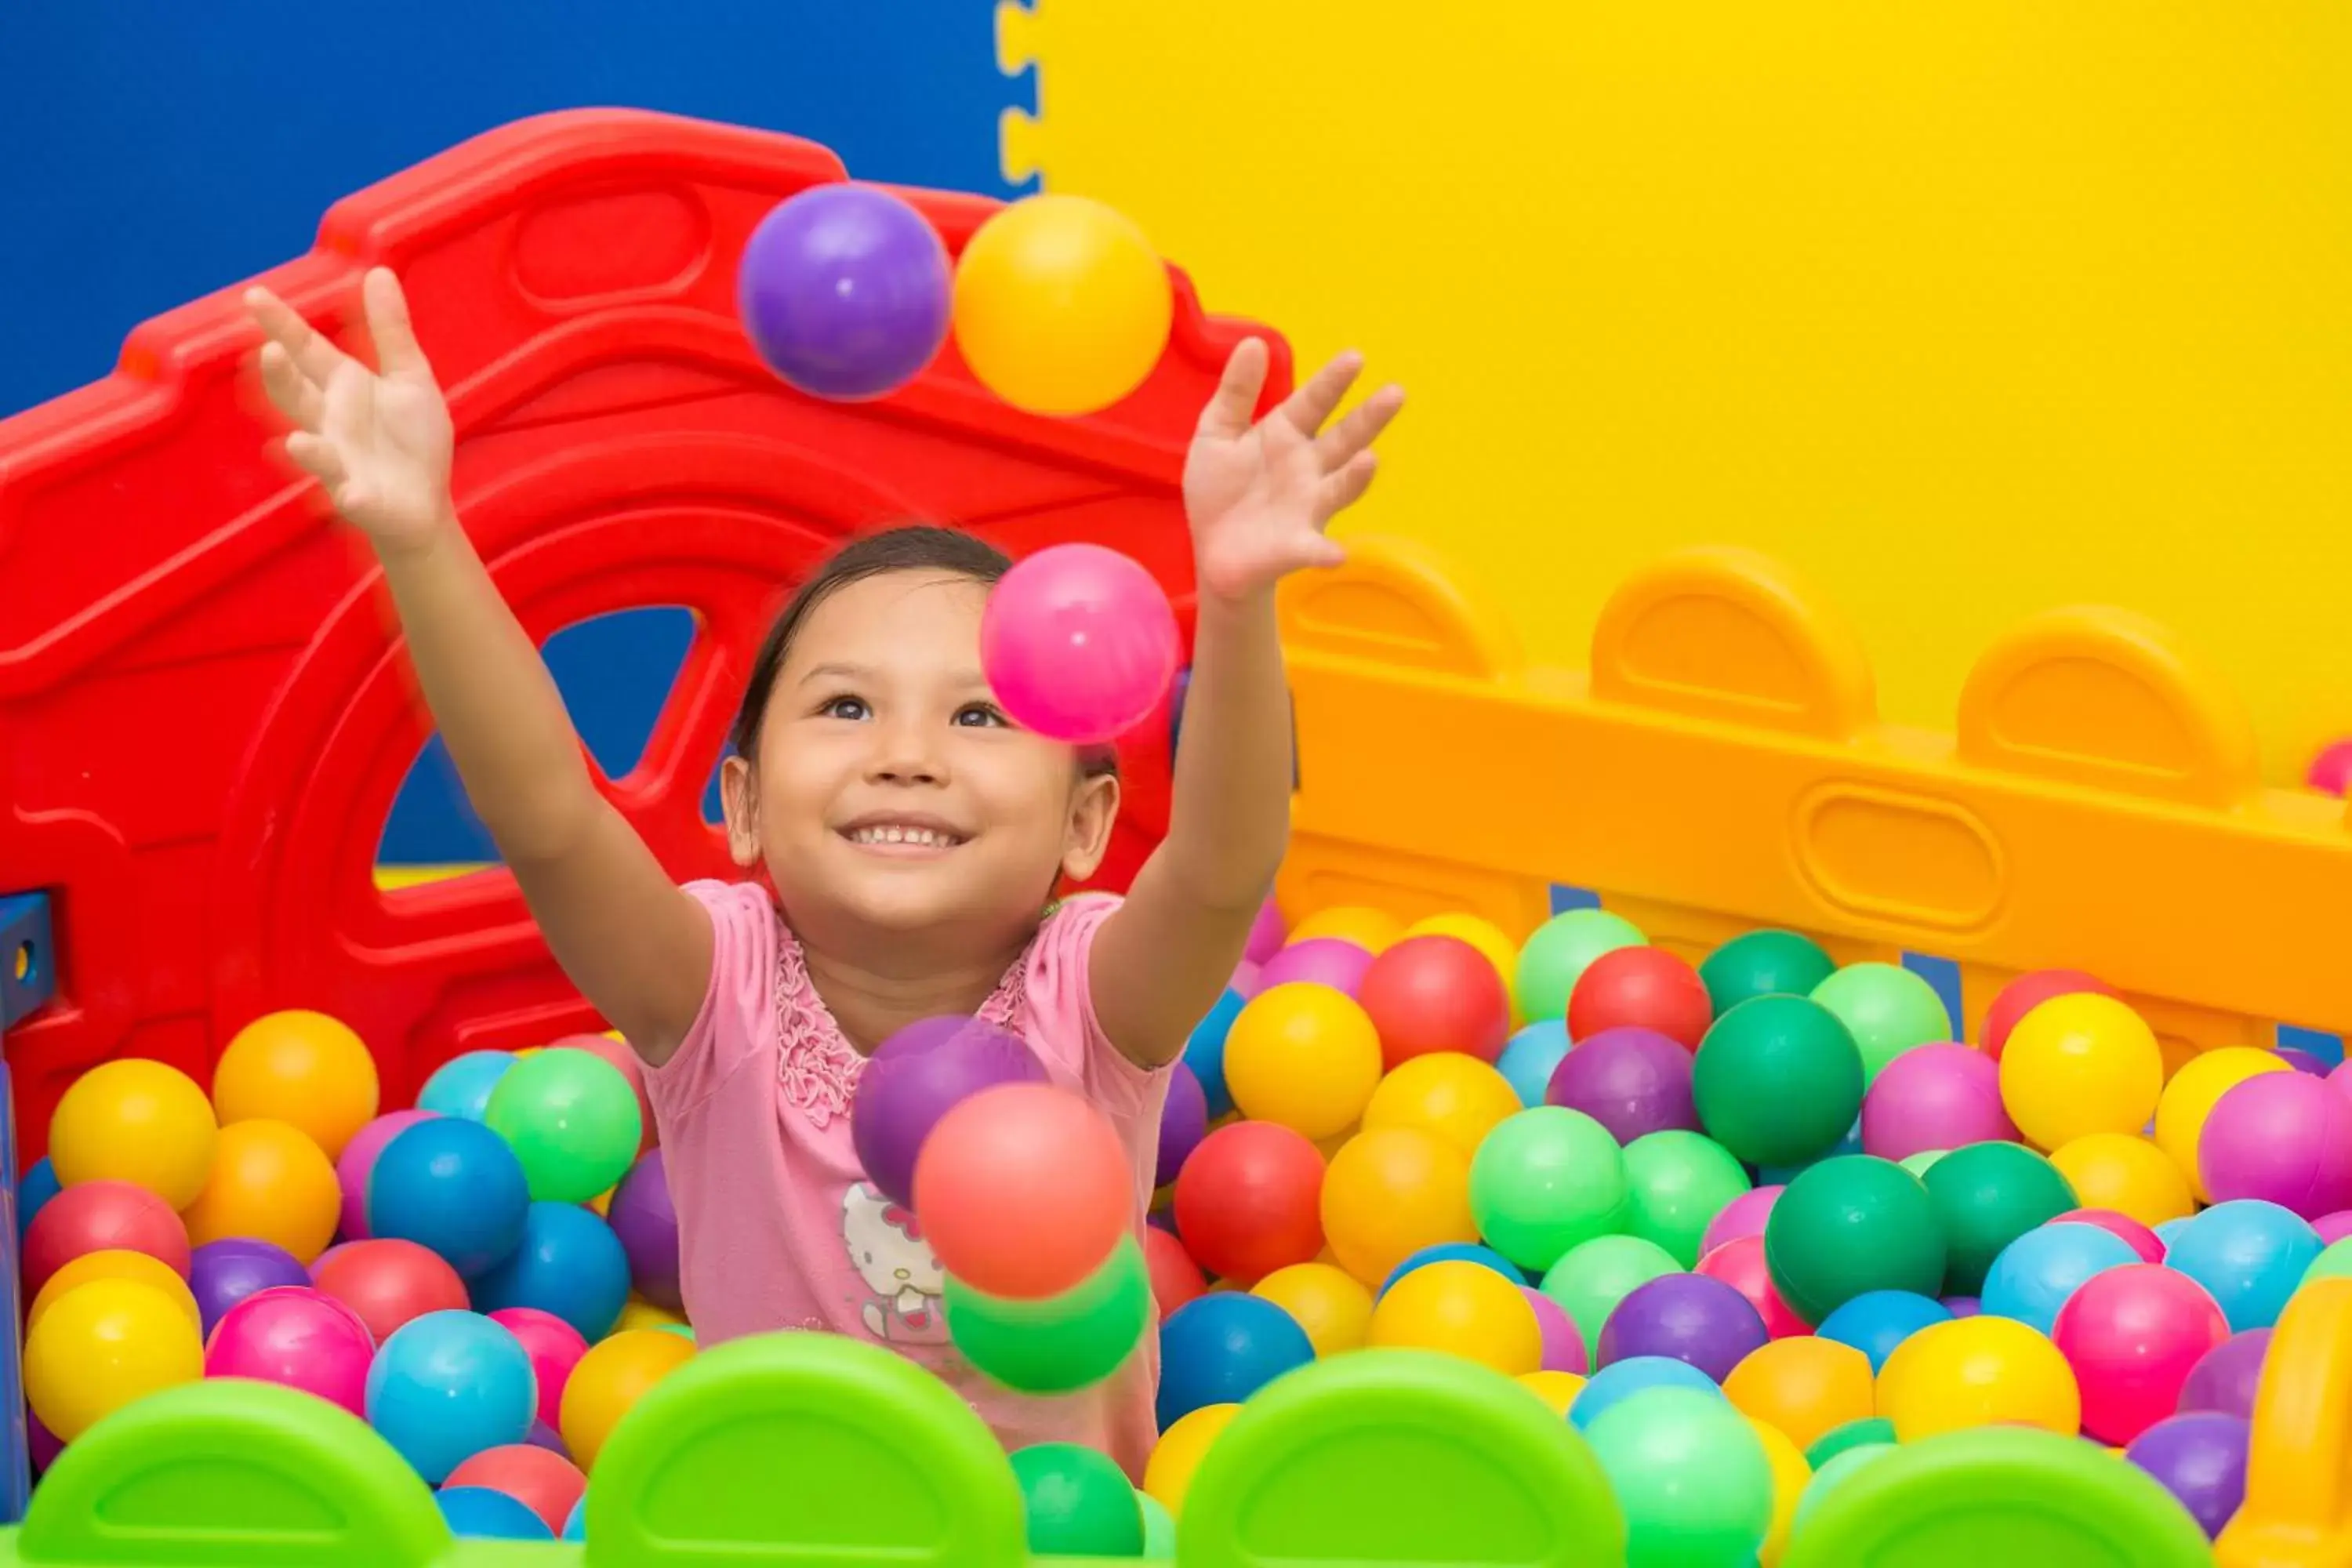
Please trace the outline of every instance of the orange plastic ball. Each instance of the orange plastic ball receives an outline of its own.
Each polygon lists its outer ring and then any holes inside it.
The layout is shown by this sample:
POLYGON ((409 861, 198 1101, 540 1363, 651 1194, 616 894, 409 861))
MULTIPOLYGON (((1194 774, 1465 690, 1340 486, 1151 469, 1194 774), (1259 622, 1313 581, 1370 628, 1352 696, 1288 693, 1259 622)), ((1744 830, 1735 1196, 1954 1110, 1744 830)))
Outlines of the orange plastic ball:
POLYGON ((1838 1341, 1801 1335, 1770 1341, 1741 1359, 1721 1385, 1727 1400, 1743 1413, 1782 1432, 1801 1450, 1833 1427, 1874 1415, 1874 1371, 1866 1354, 1838 1341))
POLYGON ((1483 1264, 1452 1259, 1424 1264, 1396 1280, 1374 1306, 1366 1340, 1368 1347, 1422 1349, 1473 1361, 1514 1378, 1538 1371, 1541 1363, 1541 1328, 1523 1289, 1483 1264))
POLYGON ((1313 912, 1298 922, 1286 935, 1286 945, 1324 938, 1349 941, 1375 955, 1403 934, 1404 923, 1388 911, 1364 906, 1337 906, 1313 912))
POLYGON ((1365 1131, 1350 1141, 1331 1159, 1320 1198, 1326 1240, 1341 1265, 1360 1281, 1376 1288, 1408 1255, 1442 1242, 1475 1242, 1478 1234, 1469 1204, 1469 1159, 1436 1134, 1411 1127, 1365 1131))
POLYGON ((1361 1125, 1369 1130, 1389 1127, 1415 1127, 1439 1135, 1467 1156, 1475 1156, 1480 1143, 1496 1124, 1525 1109, 1516 1090, 1496 1068, 1473 1057, 1451 1051, 1410 1058, 1390 1071, 1376 1089, 1363 1111, 1361 1125))
POLYGON ((1319 1142, 1359 1121, 1382 1075, 1381 1042, 1370 1018, 1355 1000, 1324 984, 1296 983, 1276 985, 1251 999, 1237 1015, 1225 1040, 1223 1062, 1226 1085, 1236 1105, 1251 1120, 1275 1122, 1319 1142))
POLYGON ((306 1263, 315 1260, 332 1238, 341 1212, 341 1194, 333 1166, 319 1145, 293 1125, 272 1120, 235 1121, 222 1128, 209 1180, 202 1193, 183 1213, 192 1245, 230 1237, 249 1237, 273 1242, 306 1263))
POLYGON ((266 1015, 243 1027, 221 1054, 214 1073, 213 1102, 224 1125, 255 1119, 282 1121, 299 1130, 332 1159, 378 1111, 380 1093, 375 1060, 357 1034, 334 1017, 312 1011, 289 1010, 266 1015))
POLYGON ((1138 1203, 1137 1173, 1113 1127, 1099 1110, 1076 1095, 1048 1084, 1015 1083, 988 1089, 959 1103, 937 1121, 917 1159, 913 1186, 914 1206, 933 1254, 946 1271, 983 1294, 1013 1299, 1034 1299, 1061 1294, 1093 1276, 1133 1225, 1138 1203))

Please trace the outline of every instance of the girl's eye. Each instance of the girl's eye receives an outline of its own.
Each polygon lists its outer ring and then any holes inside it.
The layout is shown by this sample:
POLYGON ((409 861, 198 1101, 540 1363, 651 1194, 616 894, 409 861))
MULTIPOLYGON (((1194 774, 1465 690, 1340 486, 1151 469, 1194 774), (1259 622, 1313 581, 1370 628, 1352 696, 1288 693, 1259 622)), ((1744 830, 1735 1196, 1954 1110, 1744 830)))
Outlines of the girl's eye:
POLYGON ((961 727, 1003 727, 1007 721, 1000 711, 991 705, 975 703, 959 710, 954 719, 955 724, 961 727))
POLYGON ((871 709, 862 699, 852 696, 841 696, 830 700, 820 711, 825 716, 853 721, 861 721, 871 716, 871 709))

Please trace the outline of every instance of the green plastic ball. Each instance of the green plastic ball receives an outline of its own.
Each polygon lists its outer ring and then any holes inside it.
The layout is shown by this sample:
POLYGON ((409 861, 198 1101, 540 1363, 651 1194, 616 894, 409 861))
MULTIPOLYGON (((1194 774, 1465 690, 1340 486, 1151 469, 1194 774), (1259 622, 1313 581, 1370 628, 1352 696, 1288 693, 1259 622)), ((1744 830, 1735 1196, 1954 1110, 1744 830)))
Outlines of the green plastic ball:
POLYGON ((1628 1568, 1744 1568, 1754 1562, 1770 1521, 1774 1499, 1771 1469, 1760 1440, 1746 1417, 1718 1395, 1684 1387, 1657 1387, 1633 1394, 1595 1418, 1584 1433, 1626 1518, 1628 1568))
POLYGON ((1804 936, 1786 931, 1762 930, 1743 934, 1717 949, 1698 967, 1718 1018, 1741 1004, 1760 996, 1775 994, 1808 995, 1836 971, 1835 963, 1819 945, 1804 936))
POLYGON ((1738 1160, 1759 1166, 1799 1166, 1833 1148, 1855 1123, 1864 1089, 1861 1055, 1845 1026, 1826 1008, 1805 997, 1773 994, 1744 1003, 1717 1019, 1703 1038, 1693 1065, 1693 1099, 1699 1120, 1708 1134, 1738 1160))
POLYGON ((1925 1188, 1933 1202, 1948 1247, 1945 1287, 1939 1294, 1980 1295, 1985 1275, 2002 1249, 2023 1234, 2080 1205, 2066 1177, 2041 1154, 2015 1142, 1986 1142, 1946 1152, 1923 1176, 1925 1188))
POLYGON ((2301 1282, 2306 1285, 2317 1279, 2352 1277, 2352 1237, 2328 1244, 2307 1268, 2301 1282))
POLYGON ((1924 1181, 1927 1172, 1950 1151, 1930 1150, 1916 1152, 1902 1159, 1899 1163, 1905 1169, 1924 1181))
POLYGON ((1487 1244, 1523 1268, 1547 1269, 1579 1243, 1622 1230, 1626 1223, 1629 1195, 1624 1155, 1608 1131, 1590 1115, 1565 1107, 1545 1106, 1521 1110, 1495 1126, 1480 1143, 1470 1167, 1469 1198, 1473 1217, 1487 1244))
POLYGON ((1808 1467, 1817 1472, 1839 1454, 1864 1445, 1895 1445, 1898 1439, 1893 1423, 1885 1417, 1873 1416, 1851 1420, 1833 1427, 1818 1437, 1804 1452, 1808 1467))
POLYGON ((1624 1148, 1623 1162, 1631 1193, 1629 1232, 1660 1246, 1685 1269, 1696 1267, 1705 1230, 1717 1215, 1752 1186, 1745 1169, 1727 1150, 1704 1135, 1688 1131, 1668 1130, 1646 1134, 1624 1148))
POLYGON ((1926 979, 1897 965, 1873 963, 1852 965, 1836 972, 1815 987, 1811 997, 1841 1018, 1862 1053, 1865 1081, 1874 1081, 1879 1071, 1902 1052, 1918 1045, 1955 1039, 1954 1025, 1940 997, 1926 979))
POLYGON ((1063 1394, 1092 1385, 1113 1373, 1136 1348, 1151 1321, 1153 1304, 1142 1250, 1131 1236, 1125 1238, 1096 1273, 1063 1295, 1037 1300, 1013 1300, 985 1296, 951 1275, 944 1281, 943 1306, 950 1334, 958 1351, 980 1372, 1010 1388, 1031 1394, 1063 1394))
POLYGON ((1589 1364, 1597 1364, 1599 1335, 1609 1316, 1631 1291, 1647 1281, 1682 1271, 1672 1255, 1651 1240, 1622 1235, 1595 1237, 1570 1250, 1546 1273, 1538 1289, 1567 1311, 1584 1338, 1589 1364))
POLYGON ((1892 1162, 1865 1155, 1845 1155, 1825 1160, 1799 1173, 1780 1194, 1766 1223, 1765 1251, 1769 1273, 1789 1307, 1809 1324, 1817 1324, 1848 1300, 1874 1290, 1893 1289, 1933 1297, 1942 1292, 1947 1265, 1947 1247, 1936 1205, 1920 1181, 1892 1162))
POLYGON ((1036 1555, 1102 1557, 1140 1556, 1147 1536, 1136 1490, 1117 1464, 1097 1450, 1073 1443, 1045 1442, 1013 1450, 1009 1458, 1023 1489, 1029 1549, 1036 1555))
POLYGON ((1895 1444, 1870 1442, 1854 1445, 1838 1453, 1815 1472, 1801 1494, 1791 1521, 1791 1531, 1801 1530, 1821 1500, 1855 1471, 1897 1452, 1895 1444))
POLYGON ((1528 1022, 1564 1019, 1570 993, 1587 967, 1603 953, 1624 947, 1646 945, 1647 938, 1624 918, 1598 909, 1567 910, 1551 918, 1531 934, 1519 953, 1513 989, 1519 1012, 1528 1022))
POLYGON ((1138 1490, 1136 1497, 1142 1515, 1144 1538, 1140 1557, 1149 1561, 1172 1561, 1176 1554, 1176 1532, 1174 1520, 1164 1504, 1148 1493, 1138 1490))
POLYGON ((583 1203, 612 1188, 629 1171, 638 1153, 644 1125, 635 1089, 614 1065, 586 1051, 552 1047, 520 1058, 500 1077, 487 1103, 483 1121, 510 1145, 525 1173, 530 1198, 541 1202, 583 1203))

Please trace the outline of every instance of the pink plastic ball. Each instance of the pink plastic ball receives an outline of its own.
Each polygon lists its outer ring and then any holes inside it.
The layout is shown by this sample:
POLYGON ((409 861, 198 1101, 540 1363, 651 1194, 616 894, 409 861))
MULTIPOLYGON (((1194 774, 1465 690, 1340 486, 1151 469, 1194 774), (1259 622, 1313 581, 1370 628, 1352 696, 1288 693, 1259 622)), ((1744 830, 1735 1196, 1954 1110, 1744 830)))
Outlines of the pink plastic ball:
POLYGON ((376 1346, 358 1313, 320 1290, 300 1287, 279 1287, 257 1292, 233 1306, 217 1322, 205 1348, 205 1370, 206 1377, 236 1377, 273 1383, 315 1394, 364 1418, 366 1383, 376 1346))
POLYGON ((2296 1072, 2264 1073, 2237 1083, 2222 1094, 2207 1119, 2198 1142, 2198 1169, 2212 1202, 2256 1198, 2276 1204, 2307 1220, 2352 1205, 2352 1099, 2327 1082, 2296 1072))
POLYGON ((1563 1372, 1582 1375, 1587 1372, 1588 1361, 1582 1334, 1565 1308, 1533 1287, 1522 1286, 1523 1292, 1535 1314, 1541 1334, 1541 1370, 1563 1372))
POLYGON ((1358 944, 1339 938, 1311 938, 1283 947, 1260 966, 1256 982, 1261 991, 1287 984, 1318 984, 1355 996, 1375 956, 1358 944))
POLYGON ((2074 1372, 2082 1395, 2083 1426, 2085 1433, 2111 1445, 2125 1445, 2154 1423, 2174 1413, 2190 1373, 2203 1357, 2230 1336, 2222 1310, 2203 1288, 2186 1275, 2157 1265, 2133 1264, 2105 1270, 2086 1280, 2059 1310, 2051 1338, 2074 1372))
POLYGON ((2089 1225, 2106 1230, 2128 1244, 2145 1263, 2158 1264, 2163 1262, 2166 1248, 2163 1242, 2151 1228, 2130 1216, 2111 1210, 2090 1208, 2082 1208, 2061 1215, 2050 1223, 2077 1223, 2089 1225))
POLYGON ((1286 928, 1281 910, 1274 900, 1268 899, 1262 905, 1253 922, 1244 948, 1244 960, 1251 964, 1261 964, 1282 947, 1286 938, 1286 928))
POLYGON ((538 1420, 550 1427, 558 1427, 562 1394, 570 1375, 589 1348, 586 1340, 570 1323, 550 1312, 532 1308, 509 1308, 488 1313, 490 1320, 509 1330, 530 1359, 538 1392, 538 1420))
POLYGON ((2317 1234, 2324 1247, 2352 1235, 2352 1208, 2324 1215, 2312 1222, 2314 1229, 2317 1234))
POLYGON ((1771 1279, 1766 1258, 1764 1239, 1760 1235, 1738 1238, 1702 1256, 1694 1272, 1730 1285, 1755 1308, 1770 1339, 1809 1335, 1811 1329, 1787 1303, 1771 1279))
POLYGON ((1979 1142, 2016 1142, 2020 1134, 2001 1104, 1999 1063, 1967 1044, 1937 1043, 1919 1046, 1900 1053, 1881 1070, 1864 1096, 1861 1119, 1863 1151, 1869 1155, 1895 1162, 1927 1151, 1957 1149, 1979 1142))
POLYGON ((1244 959, 1236 967, 1229 984, 1231 989, 1245 1000, 1255 997, 1264 987, 1261 964, 1244 959))
POLYGON ((1699 1252, 1703 1257, 1742 1237, 1762 1237, 1774 1203, 1784 1188, 1778 1184, 1756 1187, 1732 1199, 1708 1223, 1703 1234, 1699 1252))
POLYGON ((1014 565, 992 592, 980 631, 982 661, 989 684, 1013 720, 1037 733, 1076 744, 1098 743, 1119 736, 1150 716, 1168 692, 1181 656, 1178 624, 1163 591, 1141 565, 1116 551, 1086 542, 1048 546, 1014 565))
POLYGON ((423 1110, 406 1110, 378 1116, 362 1127, 344 1147, 336 1163, 336 1173, 341 1194, 338 1236, 346 1243, 369 1237, 364 1211, 369 1179, 379 1155, 394 1136, 416 1122, 435 1117, 438 1113, 423 1110))
POLYGON ((2336 741, 2323 748, 2309 763, 2306 773, 2306 782, 2311 788, 2339 796, 2346 795, 2348 785, 2352 785, 2352 739, 2336 741))

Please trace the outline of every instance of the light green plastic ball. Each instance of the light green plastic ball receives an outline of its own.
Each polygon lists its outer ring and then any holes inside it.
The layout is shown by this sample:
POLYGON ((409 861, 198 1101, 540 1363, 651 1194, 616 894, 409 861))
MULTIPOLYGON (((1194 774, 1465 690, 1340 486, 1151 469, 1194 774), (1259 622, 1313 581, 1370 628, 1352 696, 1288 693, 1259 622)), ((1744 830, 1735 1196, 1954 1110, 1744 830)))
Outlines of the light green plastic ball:
POLYGON ((1515 1113, 1493 1128, 1482 1141, 1470 1166, 1469 1198, 1473 1217, 1486 1243, 1522 1268, 1548 1269, 1574 1246, 1625 1227, 1629 1193, 1624 1154, 1606 1130, 1590 1115, 1564 1107, 1542 1106, 1515 1113))
POLYGON ((1632 1394, 1594 1419, 1585 1434, 1610 1482, 1628 1524, 1627 1568, 1745 1568, 1753 1563, 1771 1520, 1774 1486, 1769 1462, 1748 1419, 1717 1394, 1666 1385, 1632 1394))
POLYGON ((1565 1018, 1570 996, 1585 969, 1603 953, 1624 947, 1646 945, 1644 933, 1622 917, 1596 908, 1565 911, 1551 918, 1530 935, 1518 956, 1513 991, 1521 1016, 1530 1022, 1565 1018))
POLYGON ((1597 1364, 1599 1335, 1610 1314, 1636 1287, 1668 1274, 1683 1272, 1672 1255, 1654 1242, 1636 1237, 1621 1235, 1598 1237, 1570 1250, 1547 1272, 1538 1289, 1566 1310, 1584 1338, 1589 1363, 1597 1364))
POLYGON ((1862 1053, 1865 1085, 1899 1054, 1919 1045, 1954 1039, 1954 1025, 1941 999, 1925 978, 1897 965, 1869 963, 1846 966, 1822 982, 1811 993, 1812 998, 1843 1021, 1862 1053))
POLYGON ((1700 1133, 1677 1129, 1647 1133, 1624 1148, 1623 1161, 1631 1194, 1629 1232, 1661 1246, 1684 1269, 1696 1267, 1706 1226, 1729 1204, 1752 1187, 1741 1163, 1720 1145, 1700 1133))

